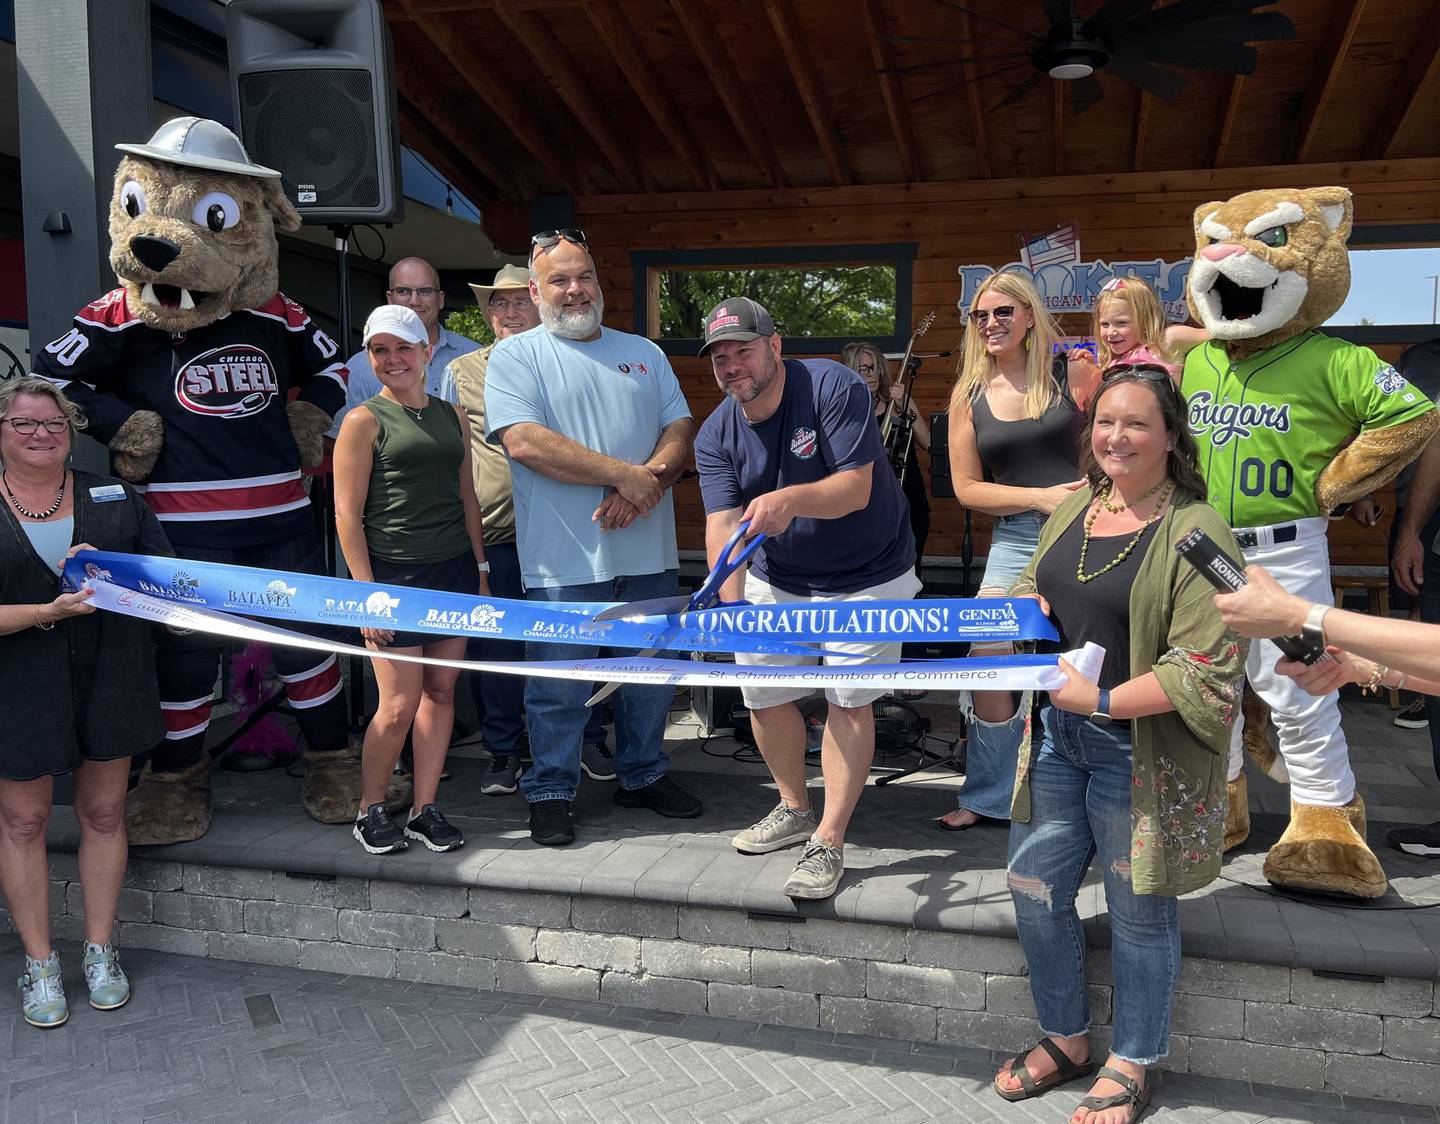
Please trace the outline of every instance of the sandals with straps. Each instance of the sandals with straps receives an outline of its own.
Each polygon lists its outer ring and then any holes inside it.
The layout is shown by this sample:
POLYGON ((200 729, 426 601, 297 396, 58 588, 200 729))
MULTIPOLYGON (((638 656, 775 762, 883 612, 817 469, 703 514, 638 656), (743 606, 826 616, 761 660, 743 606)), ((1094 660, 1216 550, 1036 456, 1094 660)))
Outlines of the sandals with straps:
POLYGON ((1111 1067, 1103 1066, 1098 1071, 1096 1079, 1107 1079, 1120 1085, 1126 1091, 1106 1096, 1090 1095, 1083 1098, 1077 1107, 1087 1109, 1092 1115, 1110 1108, 1132 1106, 1125 1124, 1136 1124, 1150 1105, 1151 1089, 1148 1081, 1143 1089, 1129 1076, 1111 1067))
POLYGON ((1008 1089, 1002 1086, 998 1076, 992 1083, 995 1092, 1005 1101, 1016 1102, 1038 1096, 1055 1087, 1089 1075, 1096 1071, 1098 1064, 1090 1060, 1080 1063, 1073 1062, 1049 1037, 1043 1037, 1036 1043, 1036 1047, 1043 1049, 1056 1065, 1056 1070, 1036 1079, 1024 1064, 1025 1060, 1034 1048, 1018 1052, 1008 1068, 1009 1075, 1020 1082, 1020 1089, 1008 1089))

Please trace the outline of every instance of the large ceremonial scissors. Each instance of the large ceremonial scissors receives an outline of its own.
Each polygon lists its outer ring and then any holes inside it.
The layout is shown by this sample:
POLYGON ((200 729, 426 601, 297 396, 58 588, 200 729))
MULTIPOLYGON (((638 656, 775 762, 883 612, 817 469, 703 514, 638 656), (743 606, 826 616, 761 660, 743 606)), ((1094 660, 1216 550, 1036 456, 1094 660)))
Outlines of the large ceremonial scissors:
MULTIPOLYGON (((657 616, 667 616, 708 609, 719 603, 724 584, 741 566, 745 565, 767 537, 761 532, 743 546, 738 555, 734 553, 749 527, 749 521, 741 523, 727 542, 719 558, 700 588, 690 595, 678 595, 627 602, 603 611, 591 619, 596 622, 657 616)), ((610 695, 621 685, 617 681, 605 685, 587 700, 586 706, 592 706, 610 695)), ((640 652, 636 658, 650 658, 665 647, 668 631, 655 646, 640 652)))

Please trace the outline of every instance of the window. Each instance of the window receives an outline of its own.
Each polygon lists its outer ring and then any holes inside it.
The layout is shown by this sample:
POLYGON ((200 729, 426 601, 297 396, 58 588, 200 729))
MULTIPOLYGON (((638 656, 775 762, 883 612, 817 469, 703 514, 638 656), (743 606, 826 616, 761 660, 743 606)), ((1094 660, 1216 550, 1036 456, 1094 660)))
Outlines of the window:
POLYGON ((728 297, 747 296, 766 306, 791 352, 835 352, 850 339, 865 338, 891 350, 902 349, 909 336, 911 271, 915 250, 913 245, 744 249, 722 251, 636 252, 633 256, 636 291, 636 330, 653 339, 669 354, 695 354, 701 344, 703 316, 717 303, 728 297))
POLYGON ((1416 343, 1440 335, 1440 224, 1356 226, 1348 242, 1352 284, 1344 304, 1322 327, 1327 334, 1365 345, 1416 343))

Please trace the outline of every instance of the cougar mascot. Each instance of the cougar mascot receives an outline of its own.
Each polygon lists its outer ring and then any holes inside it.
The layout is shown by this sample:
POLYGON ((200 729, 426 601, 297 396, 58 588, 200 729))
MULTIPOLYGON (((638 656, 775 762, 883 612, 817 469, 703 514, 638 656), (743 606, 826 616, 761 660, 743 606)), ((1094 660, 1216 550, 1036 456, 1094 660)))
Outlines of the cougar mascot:
MULTIPOLYGON (((91 434, 109 445, 116 474, 139 485, 179 554, 172 594, 185 596, 184 558, 320 573, 321 542, 300 469, 322 461, 322 436, 345 399, 346 372, 336 344, 277 289, 277 228, 293 232, 301 220, 282 192, 279 172, 252 163, 235 134, 214 121, 185 116, 166 123, 145 145, 123 144, 109 212, 110 262, 121 285, 80 310, 70 330, 39 353, 36 366, 87 411, 91 434)), ((160 632, 158 676, 167 733, 127 801, 127 826, 132 844, 177 843, 204 835, 211 821, 210 760, 203 748, 221 651, 214 638, 160 632)), ((359 804, 358 756, 350 749, 337 660, 296 649, 275 648, 274 660, 306 744, 305 807, 321 822, 347 822, 359 804)), ((273 582, 255 596, 284 596, 273 582)))
MULTIPOLYGON (((1199 207, 1193 216, 1197 247, 1187 284, 1190 309, 1212 338, 1187 356, 1182 382, 1212 504, 1230 521, 1248 563, 1262 564, 1288 589, 1318 603, 1332 602, 1326 519, 1331 511, 1389 482, 1421 449, 1440 424, 1429 400, 1372 351, 1315 331, 1343 304, 1351 282, 1346 245, 1352 222, 1351 193, 1342 187, 1254 191, 1199 207)), ((1241 843, 1250 830, 1241 741, 1271 775, 1291 785, 1291 821, 1264 863, 1265 878, 1276 885, 1368 899, 1384 894, 1387 879, 1366 841, 1366 813, 1351 769, 1336 694, 1316 699, 1274 671, 1279 652, 1272 643, 1256 642, 1250 650, 1246 677, 1263 706, 1250 706, 1235 730, 1230 757, 1226 847, 1241 843), (1269 745, 1265 706, 1278 731, 1279 757, 1269 745)))

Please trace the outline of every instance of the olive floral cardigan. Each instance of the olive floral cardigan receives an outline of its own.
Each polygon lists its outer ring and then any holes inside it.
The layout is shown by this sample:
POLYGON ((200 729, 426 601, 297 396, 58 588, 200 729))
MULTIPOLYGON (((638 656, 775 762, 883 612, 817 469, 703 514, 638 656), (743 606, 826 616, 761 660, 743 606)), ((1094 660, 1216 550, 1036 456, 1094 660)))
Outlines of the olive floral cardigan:
MULTIPOLYGON (((1205 501, 1177 492, 1142 560, 1129 596, 1131 679, 1155 672, 1175 711, 1132 720, 1132 886, 1135 893, 1178 896, 1205 886, 1218 875, 1222 856, 1230 733, 1240 702, 1248 643, 1224 627, 1213 603, 1214 588, 1172 548, 1184 534, 1199 527, 1233 557, 1241 557, 1229 526, 1205 501)), ((1083 516, 1092 496, 1083 488, 1061 503, 1042 529, 1037 551, 1011 591, 1012 595, 1034 594, 1037 563, 1070 525, 1083 516)), ((1037 749, 1027 725, 1019 754, 1011 817, 1026 823, 1031 817, 1030 764, 1037 749)))

